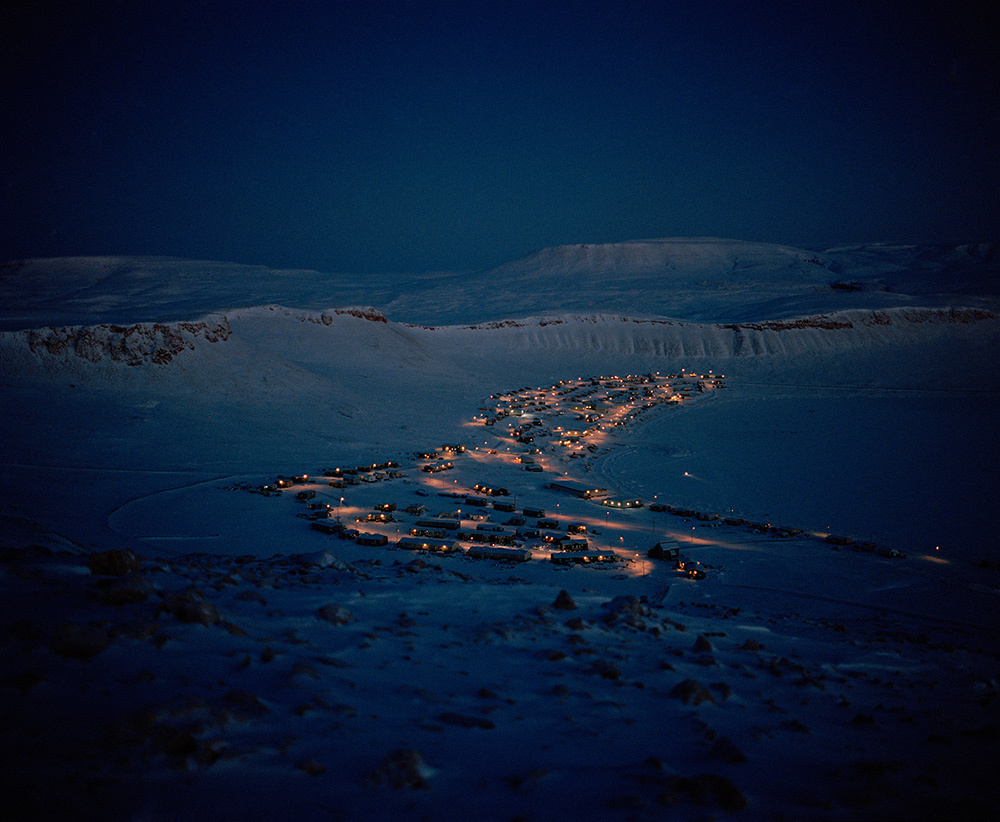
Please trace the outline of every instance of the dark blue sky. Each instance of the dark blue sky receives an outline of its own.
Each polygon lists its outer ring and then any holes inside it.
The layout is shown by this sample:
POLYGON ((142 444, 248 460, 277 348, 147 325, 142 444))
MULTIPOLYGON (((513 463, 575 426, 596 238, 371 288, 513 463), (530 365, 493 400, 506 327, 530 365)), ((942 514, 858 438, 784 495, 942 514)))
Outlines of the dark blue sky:
POLYGON ((1000 75, 996 55, 998 16, 960 3, 824 2, 518 2, 156 2, 12 2, 0 15, 9 39, 0 56, 0 259, 77 254, 157 254, 337 271, 482 269, 548 245, 704 234, 818 247, 876 240, 964 242, 998 239, 1000 206, 1000 75))

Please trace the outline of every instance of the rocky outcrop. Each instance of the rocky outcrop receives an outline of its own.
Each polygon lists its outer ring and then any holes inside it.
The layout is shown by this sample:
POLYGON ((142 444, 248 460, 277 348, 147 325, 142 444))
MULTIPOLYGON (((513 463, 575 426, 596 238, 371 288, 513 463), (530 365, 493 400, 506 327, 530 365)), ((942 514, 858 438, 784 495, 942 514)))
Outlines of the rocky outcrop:
POLYGON ((138 323, 128 326, 106 324, 100 325, 34 329, 27 332, 16 332, 26 334, 28 346, 32 352, 44 358, 63 358, 70 354, 94 363, 109 360, 135 366, 151 363, 161 365, 169 362, 184 351, 194 349, 198 339, 213 343, 227 340, 232 332, 225 316, 192 322, 160 323, 138 323))

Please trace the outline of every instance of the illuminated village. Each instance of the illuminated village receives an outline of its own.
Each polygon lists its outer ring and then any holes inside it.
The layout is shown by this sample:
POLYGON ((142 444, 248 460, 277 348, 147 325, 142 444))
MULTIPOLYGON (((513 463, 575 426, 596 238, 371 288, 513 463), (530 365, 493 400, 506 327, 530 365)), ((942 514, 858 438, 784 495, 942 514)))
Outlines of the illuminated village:
POLYGON ((677 373, 567 379, 547 388, 528 388, 492 395, 468 424, 470 444, 447 444, 397 460, 323 469, 318 476, 279 477, 273 484, 254 489, 270 495, 285 492, 300 506, 295 516, 307 521, 311 530, 338 540, 333 547, 401 549, 504 564, 544 560, 561 567, 595 565, 625 575, 648 574, 648 559, 671 560, 671 567, 693 581, 706 578, 706 571, 692 549, 712 543, 699 529, 729 528, 776 538, 820 539, 830 544, 897 558, 903 554, 849 538, 677 507, 664 500, 620 496, 592 481, 592 459, 606 453, 622 430, 638 425, 659 406, 688 406, 708 400, 726 385, 724 375, 677 373))
MULTIPOLYGON (((642 554, 640 541, 650 525, 610 520, 610 510, 643 507, 643 500, 617 498, 604 489, 570 478, 590 473, 589 459, 607 449, 619 428, 638 424, 656 406, 694 403, 725 385, 723 375, 680 374, 651 374, 563 380, 549 388, 529 388, 492 395, 469 424, 477 445, 453 444, 411 455, 412 467, 403 469, 396 461, 354 467, 326 469, 311 484, 305 476, 279 480, 272 488, 294 488, 296 501, 308 504, 311 529, 360 545, 463 555, 471 559, 518 562, 544 558, 558 565, 633 565, 642 554), (415 497, 417 501, 395 499, 372 504, 370 512, 351 502, 371 496, 365 486, 395 479, 393 497, 415 497), (544 497, 546 508, 534 503, 544 497)), ((651 502, 651 511, 667 511, 666 505, 651 502)), ((705 572, 690 568, 692 578, 705 572)))

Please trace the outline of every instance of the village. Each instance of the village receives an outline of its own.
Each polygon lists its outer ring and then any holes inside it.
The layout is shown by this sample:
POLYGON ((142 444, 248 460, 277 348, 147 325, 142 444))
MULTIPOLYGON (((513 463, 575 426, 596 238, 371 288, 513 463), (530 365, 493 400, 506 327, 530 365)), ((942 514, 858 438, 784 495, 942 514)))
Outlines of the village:
MULTIPOLYGON (((572 478, 589 472, 589 459, 607 451, 610 438, 660 407, 694 403, 725 385, 723 375, 683 373, 662 376, 658 374, 582 378, 561 381, 547 388, 527 388, 491 395, 467 424, 470 443, 452 443, 407 455, 402 466, 399 460, 377 461, 358 466, 323 468, 318 477, 305 474, 278 477, 273 483, 252 490, 267 494, 290 494, 302 507, 297 516, 308 521, 312 530, 359 546, 395 548, 511 563, 543 559, 558 565, 621 565, 636 561, 639 549, 625 550, 624 535, 604 533, 612 524, 598 509, 643 508, 642 500, 614 498, 609 491, 572 478)), ((676 560, 678 553, 675 545, 668 553, 676 560)))
POLYGON ((609 450, 619 433, 655 413, 704 401, 725 387, 725 375, 681 373, 582 378, 491 395, 467 424, 468 442, 448 443, 395 460, 377 461, 350 467, 325 467, 315 476, 305 474, 279 477, 274 483, 252 490, 294 498, 296 514, 313 532, 338 541, 338 551, 351 546, 427 553, 507 564, 541 560, 559 567, 592 566, 630 575, 648 573, 650 559, 662 561, 688 579, 703 580, 707 572, 690 550, 711 541, 690 534, 697 529, 727 527, 783 539, 819 536, 832 545, 874 552, 877 547, 828 534, 815 535, 787 526, 777 526, 669 505, 664 501, 627 497, 587 480, 592 461, 609 450))

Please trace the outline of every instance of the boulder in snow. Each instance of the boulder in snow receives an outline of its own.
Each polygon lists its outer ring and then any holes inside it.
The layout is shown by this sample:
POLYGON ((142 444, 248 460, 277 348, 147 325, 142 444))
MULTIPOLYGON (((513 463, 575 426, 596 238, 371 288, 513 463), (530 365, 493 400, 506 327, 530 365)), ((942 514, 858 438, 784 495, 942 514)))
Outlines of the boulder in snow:
POLYGON ((92 574, 96 575, 121 577, 131 573, 136 573, 140 571, 141 565, 139 558, 131 551, 123 549, 113 549, 92 554, 88 558, 88 565, 92 574))
POLYGON ((399 749, 388 754, 378 767, 370 776, 368 781, 375 784, 385 785, 398 790, 424 788, 428 787, 428 780, 437 773, 436 769, 431 768, 423 759, 419 752, 413 749, 399 749))
POLYGON ((350 610, 341 605, 329 603, 320 607, 317 612, 318 618, 336 625, 348 624, 354 621, 354 615, 350 610))

